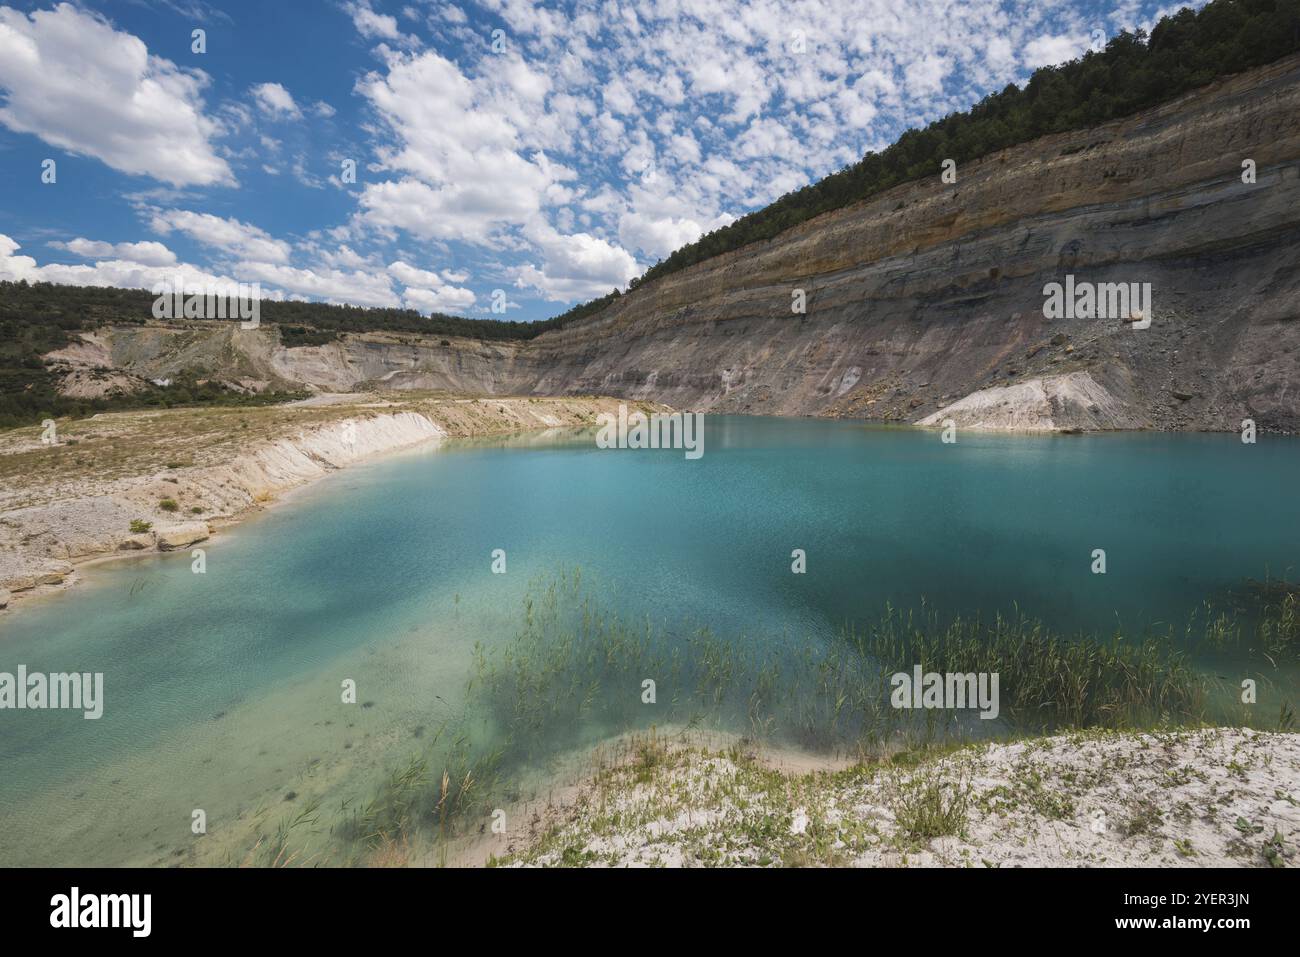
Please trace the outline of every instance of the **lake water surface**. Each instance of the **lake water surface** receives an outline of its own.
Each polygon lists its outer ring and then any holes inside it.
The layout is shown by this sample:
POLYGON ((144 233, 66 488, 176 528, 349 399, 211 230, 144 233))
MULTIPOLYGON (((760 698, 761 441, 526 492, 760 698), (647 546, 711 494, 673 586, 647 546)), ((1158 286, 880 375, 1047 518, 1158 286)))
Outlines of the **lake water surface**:
POLYGON ((186 552, 89 569, 82 586, 0 617, 0 670, 104 672, 106 710, 97 722, 73 712, 0 711, 0 865, 241 863, 251 827, 271 824, 315 796, 329 809, 363 799, 399 754, 457 710, 476 642, 498 647, 516 634, 529 585, 576 567, 609 609, 672 629, 705 626, 742 642, 793 632, 831 643, 842 625, 925 599, 947 612, 985 615, 1017 608, 1069 633, 1179 624, 1206 599, 1222 600, 1247 579, 1294 578, 1300 559, 1300 441, 1267 437, 1245 446, 1235 436, 1135 434, 1037 437, 965 434, 946 446, 936 432, 825 421, 706 416, 705 455, 691 462, 679 451, 599 450, 589 432, 449 444, 346 470, 207 544, 207 573, 194 575, 186 552), (190 830, 195 808, 206 813, 209 836, 196 841, 190 830), (358 704, 340 702, 342 680, 357 681, 358 704), (493 550, 505 550, 507 574, 492 574, 493 550), (1106 575, 1092 573, 1094 549, 1106 550, 1106 575), (806 552, 806 574, 790 572, 795 548, 806 552))

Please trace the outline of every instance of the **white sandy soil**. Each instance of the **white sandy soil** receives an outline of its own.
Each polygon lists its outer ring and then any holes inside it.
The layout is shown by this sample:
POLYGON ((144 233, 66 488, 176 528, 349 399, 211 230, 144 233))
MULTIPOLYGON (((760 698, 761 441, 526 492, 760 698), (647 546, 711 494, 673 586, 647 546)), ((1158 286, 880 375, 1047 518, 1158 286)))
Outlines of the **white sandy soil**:
POLYGON ((776 768, 760 752, 644 740, 617 762, 555 799, 523 809, 506 835, 479 844, 478 854, 512 866, 674 866, 779 865, 1004 867, 1009 866, 1095 867, 1294 866, 1300 831, 1300 734, 1209 729, 1151 734, 1087 733, 967 748, 917 764, 893 762, 816 772, 776 768))

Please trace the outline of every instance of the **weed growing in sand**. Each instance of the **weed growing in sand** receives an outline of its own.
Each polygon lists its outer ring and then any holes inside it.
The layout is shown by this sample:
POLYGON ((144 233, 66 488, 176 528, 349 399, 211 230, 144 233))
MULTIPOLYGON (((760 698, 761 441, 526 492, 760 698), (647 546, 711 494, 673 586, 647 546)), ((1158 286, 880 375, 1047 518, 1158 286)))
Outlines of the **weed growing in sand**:
POLYGON ((1280 832, 1275 830, 1273 835, 1265 844, 1262 849, 1262 854, 1270 866, 1276 868, 1286 867, 1286 849, 1280 832))
POLYGON ((959 835, 965 827, 970 803, 971 787, 969 782, 960 776, 950 777, 937 769, 929 773, 918 773, 906 778, 897 774, 894 780, 892 808, 901 838, 912 842, 923 843, 938 837, 959 835))
POLYGON ((1125 814, 1120 823, 1120 833, 1127 837, 1154 834, 1162 822, 1161 812, 1155 803, 1147 799, 1139 798, 1133 800, 1127 807, 1125 814))

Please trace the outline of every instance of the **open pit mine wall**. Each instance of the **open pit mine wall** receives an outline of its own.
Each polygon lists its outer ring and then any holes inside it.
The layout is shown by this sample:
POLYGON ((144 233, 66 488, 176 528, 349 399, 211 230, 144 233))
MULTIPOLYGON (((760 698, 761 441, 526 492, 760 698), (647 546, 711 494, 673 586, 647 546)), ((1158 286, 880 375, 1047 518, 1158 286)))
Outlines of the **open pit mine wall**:
POLYGON ((537 369, 536 390, 569 390, 650 398, 683 408, 792 415, 818 414, 916 422, 973 393, 970 409, 951 410, 957 423, 1012 427, 1037 414, 1042 426, 1094 428, 1237 428, 1247 415, 1266 428, 1300 429, 1300 58, 1292 58, 1129 118, 1089 130, 1052 136, 962 166, 951 186, 934 177, 891 190, 868 202, 818 217, 778 236, 660 279, 625 297, 594 319, 538 338, 525 356, 537 369), (1139 330, 1117 320, 1045 319, 1043 288, 1070 275, 1091 282, 1150 282, 1154 316, 1150 328, 1139 330), (792 290, 806 290, 807 315, 792 315, 792 290), (1245 159, 1255 162, 1256 183, 1242 183, 1245 159))
POLYGON ((350 336, 324 346, 288 349, 276 345, 273 331, 114 330, 112 364, 150 375, 207 356, 219 357, 223 373, 255 386, 296 384, 337 391, 364 385, 529 395, 601 394, 651 400, 700 411, 839 416, 997 428, 1083 428, 1238 429, 1250 417, 1263 429, 1300 430, 1300 57, 1292 57, 1126 119, 1083 131, 1051 136, 960 166, 951 185, 934 176, 817 218, 768 240, 645 284, 592 318, 521 344, 387 335, 350 336), (1137 330, 1116 318, 1044 318, 1044 285, 1071 276, 1079 283, 1150 283, 1151 327, 1137 330), (806 314, 791 311, 796 288, 806 294, 806 314), (1254 160, 1255 183, 1243 183, 1243 161, 1254 160))

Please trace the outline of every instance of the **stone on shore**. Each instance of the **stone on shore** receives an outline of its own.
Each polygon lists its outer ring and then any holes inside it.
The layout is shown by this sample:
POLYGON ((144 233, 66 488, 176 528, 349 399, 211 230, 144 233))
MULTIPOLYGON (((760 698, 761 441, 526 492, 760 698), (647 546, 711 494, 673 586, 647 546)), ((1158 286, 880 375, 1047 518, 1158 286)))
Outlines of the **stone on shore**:
POLYGON ((119 550, 142 550, 154 546, 154 537, 152 533, 137 533, 129 536, 122 540, 117 546, 119 550))
POLYGON ((164 551, 185 547, 208 538, 210 533, 208 525, 203 521, 182 523, 157 529, 155 533, 158 549, 164 551))
POLYGON ((60 560, 50 560, 45 563, 45 569, 36 576, 36 584, 47 585, 55 585, 62 584, 66 576, 72 572, 73 568, 71 562, 60 560))

